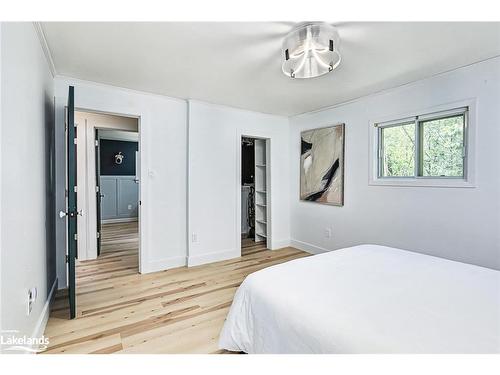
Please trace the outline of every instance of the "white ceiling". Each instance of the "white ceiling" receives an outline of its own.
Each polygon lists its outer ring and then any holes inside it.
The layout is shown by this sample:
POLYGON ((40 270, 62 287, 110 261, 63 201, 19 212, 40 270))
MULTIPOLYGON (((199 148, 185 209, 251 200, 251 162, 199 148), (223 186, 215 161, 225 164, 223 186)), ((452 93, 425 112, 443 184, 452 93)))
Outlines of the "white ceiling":
POLYGON ((281 73, 281 43, 283 38, 296 24, 288 22, 262 23, 166 23, 43 23, 42 25, 54 62, 57 74, 180 98, 190 98, 273 114, 293 115, 329 106, 382 90, 417 80, 459 67, 500 55, 500 23, 337 23, 341 41, 340 50, 342 57, 341 65, 331 74, 308 80, 292 80, 281 73))

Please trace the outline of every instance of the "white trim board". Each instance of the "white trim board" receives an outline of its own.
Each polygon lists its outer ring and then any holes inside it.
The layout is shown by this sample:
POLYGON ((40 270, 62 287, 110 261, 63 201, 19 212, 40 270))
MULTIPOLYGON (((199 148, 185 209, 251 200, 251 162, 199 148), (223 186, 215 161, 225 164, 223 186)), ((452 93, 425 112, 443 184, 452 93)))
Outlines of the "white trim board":
POLYGON ((58 282, 58 278, 56 277, 52 285, 46 301, 39 317, 36 324, 31 337, 36 338, 40 338, 44 334, 47 323, 49 319, 50 313, 50 308, 55 297, 55 291, 57 290, 58 282))
POLYGON ((40 44, 45 56, 50 72, 53 78, 54 78, 57 74, 55 66, 50 49, 47 42, 43 28, 40 22, 33 22, 33 25, 39 39, 40 44))
POLYGON ((148 262, 145 266, 143 273, 157 272, 162 271, 169 269, 181 267, 185 267, 187 263, 187 257, 183 256, 177 256, 175 257, 167 258, 160 260, 148 262))
POLYGON ((270 250, 277 250, 291 246, 291 244, 290 240, 277 240, 275 241, 273 240, 270 246, 270 250))
POLYGON ((236 249, 237 250, 232 249, 232 250, 221 251, 205 253, 200 255, 192 256, 188 256, 187 263, 188 267, 191 267, 209 263, 217 262, 230 259, 236 258, 241 256, 240 250, 236 249))
POLYGON ((311 254, 318 254, 327 252, 331 251, 333 251, 328 249, 324 248, 308 243, 293 239, 290 242, 290 246, 297 249, 304 251, 311 254))

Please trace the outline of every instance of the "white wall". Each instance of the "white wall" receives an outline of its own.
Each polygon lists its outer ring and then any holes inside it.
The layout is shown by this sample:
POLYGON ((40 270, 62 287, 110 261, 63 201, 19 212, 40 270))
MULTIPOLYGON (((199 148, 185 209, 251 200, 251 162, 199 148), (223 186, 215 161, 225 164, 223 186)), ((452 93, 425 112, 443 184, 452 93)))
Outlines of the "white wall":
MULTIPOLYGON (((142 272, 150 272, 185 265, 186 261, 186 227, 187 155, 186 151, 187 139, 187 105, 185 101, 63 77, 55 78, 57 136, 61 138, 64 121, 64 109, 67 99, 68 85, 75 85, 75 104, 77 108, 125 115, 140 116, 139 123, 142 178, 140 188, 141 210, 140 214, 141 250, 143 256, 141 260, 142 272)), ((58 146, 58 158, 60 162, 56 167, 58 174, 58 210, 64 208, 64 139, 58 146)), ((61 280, 65 280, 65 266, 63 262, 65 249, 65 243, 58 237, 58 274, 61 280)), ((58 287, 64 287, 65 283, 60 282, 58 287)))
POLYGON ((48 315, 48 298, 56 280, 53 215, 55 215, 54 204, 53 162, 54 140, 53 79, 36 32, 32 23, 1 23, 1 30, 1 168, 2 174, 1 209, 1 295, 2 299, 1 324, 2 329, 18 330, 20 335, 32 336, 42 334, 48 315), (29 316, 27 312, 27 294, 30 287, 38 288, 38 297, 29 316))
POLYGON ((195 101, 189 101, 189 130, 188 203, 188 226, 189 266, 240 256, 241 206, 241 178, 238 173, 240 161, 242 135, 270 138, 271 142, 271 180, 270 184, 272 221, 270 230, 272 234, 270 247, 274 249, 289 245, 289 152, 288 118, 237 109, 195 101), (195 234, 196 241, 192 241, 195 234))
POLYGON ((493 268, 500 269, 500 59, 497 58, 364 98, 339 106, 290 118, 291 218, 292 245, 309 251, 320 252, 363 243, 374 243, 392 246, 493 268), (369 121, 375 119, 424 109, 469 98, 477 98, 476 188, 447 188, 368 186, 369 156, 369 121), (300 131, 337 123, 345 123, 346 138, 345 153, 345 207, 334 207, 299 201, 300 131), (332 238, 324 238, 325 228, 332 228, 332 238))

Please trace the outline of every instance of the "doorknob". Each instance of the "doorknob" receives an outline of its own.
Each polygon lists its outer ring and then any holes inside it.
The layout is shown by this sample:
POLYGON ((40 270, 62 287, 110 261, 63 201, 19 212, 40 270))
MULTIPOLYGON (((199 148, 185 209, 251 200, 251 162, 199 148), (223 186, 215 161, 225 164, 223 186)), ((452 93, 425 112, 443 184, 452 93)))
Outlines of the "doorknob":
POLYGON ((69 215, 71 217, 73 217, 79 215, 79 216, 83 216, 82 213, 83 213, 82 210, 78 210, 74 212, 69 212, 59 211, 59 217, 62 218, 69 215))

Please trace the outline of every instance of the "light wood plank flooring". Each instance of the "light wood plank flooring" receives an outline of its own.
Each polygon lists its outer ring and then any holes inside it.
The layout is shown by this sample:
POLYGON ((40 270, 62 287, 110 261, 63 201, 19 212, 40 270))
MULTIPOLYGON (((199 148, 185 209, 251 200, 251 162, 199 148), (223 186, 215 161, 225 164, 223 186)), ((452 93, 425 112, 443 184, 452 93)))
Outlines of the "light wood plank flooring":
POLYGON ((143 275, 137 273, 137 232, 131 224, 103 228, 103 244, 100 258, 94 261, 80 262, 77 268, 77 300, 78 312, 76 320, 67 320, 68 312, 65 293, 58 294, 45 333, 51 342, 46 353, 219 353, 217 346, 219 334, 237 288, 248 274, 269 266, 306 256, 304 252, 291 248, 270 251, 265 249, 265 244, 246 240, 242 242, 242 257, 221 262, 189 268, 184 267, 143 275))
POLYGON ((266 242, 258 242, 256 243, 253 239, 249 238, 246 238, 242 236, 241 245, 241 252, 242 256, 250 255, 260 251, 268 250, 266 248, 266 242))

